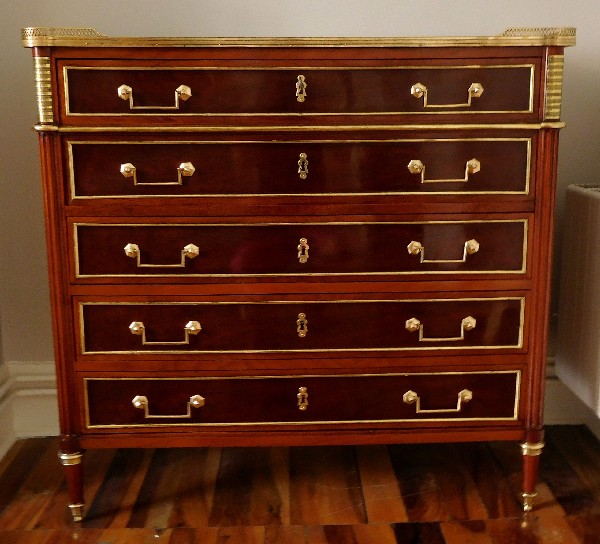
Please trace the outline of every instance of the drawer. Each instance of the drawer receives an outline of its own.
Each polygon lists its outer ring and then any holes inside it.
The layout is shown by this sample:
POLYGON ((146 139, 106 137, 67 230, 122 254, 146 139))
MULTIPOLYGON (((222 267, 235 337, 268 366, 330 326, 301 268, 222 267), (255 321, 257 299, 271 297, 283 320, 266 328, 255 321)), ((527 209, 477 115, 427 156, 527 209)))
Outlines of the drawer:
POLYGON ((406 350, 514 350, 523 347, 525 299, 517 297, 481 298, 414 300, 339 300, 317 301, 312 300, 243 302, 225 301, 203 302, 132 302, 79 302, 78 309, 80 328, 80 350, 83 355, 102 354, 121 354, 142 355, 174 353, 179 355, 205 353, 327 353, 333 356, 337 352, 364 353, 370 351, 394 352, 406 350))
POLYGON ((532 138, 456 138, 333 141, 327 140, 293 141, 135 141, 129 140, 107 141, 67 141, 71 198, 75 200, 107 198, 266 196, 434 194, 476 195, 481 194, 527 194, 529 190, 532 138))
POLYGON ((508 220, 479 220, 379 223, 224 224, 119 224, 77 223, 73 224, 73 242, 75 246, 75 279, 96 278, 111 278, 178 277, 204 277, 225 278, 247 276, 289 277, 323 275, 354 275, 373 280, 373 275, 460 274, 486 273, 491 274, 524 273, 526 269, 528 218, 508 220))
POLYGON ((213 378, 84 378, 85 428, 146 427, 184 425, 203 426, 286 425, 350 423, 378 423, 476 421, 517 421, 521 375, 519 371, 491 371, 424 374, 316 376, 213 378))
POLYGON ((355 66, 308 66, 304 65, 268 68, 259 66, 204 66, 182 65, 158 66, 151 61, 130 63, 125 62, 114 66, 70 63, 62 65, 65 91, 64 113, 67 117, 88 116, 150 117, 155 116, 204 116, 303 115, 419 114, 423 115, 489 113, 532 113, 534 109, 534 64, 510 65, 471 65, 458 62, 453 65, 433 65, 426 61, 421 65, 369 67, 358 61, 355 66))

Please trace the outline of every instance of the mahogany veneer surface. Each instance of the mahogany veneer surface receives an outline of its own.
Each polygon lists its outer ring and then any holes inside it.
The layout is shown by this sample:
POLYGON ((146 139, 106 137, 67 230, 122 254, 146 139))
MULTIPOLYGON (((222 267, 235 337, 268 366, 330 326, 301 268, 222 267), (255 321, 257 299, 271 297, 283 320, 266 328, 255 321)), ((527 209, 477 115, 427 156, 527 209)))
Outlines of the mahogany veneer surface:
MULTIPOLYGON (((261 40, 189 41, 106 38, 86 29, 25 29, 24 44, 33 48, 37 94, 61 428, 61 459, 67 473, 70 505, 76 518, 83 502, 81 450, 85 448, 207 446, 330 446, 502 440, 524 440, 523 483, 527 508, 534 492, 543 434, 542 405, 546 352, 554 200, 564 46, 574 44, 574 29, 531 29, 508 36, 413 41, 365 39, 350 43, 313 40, 265 43, 261 40)), ((348 477, 342 499, 331 497, 331 514, 322 520, 308 501, 289 514, 290 525, 361 524, 367 519, 364 507, 355 505, 359 490, 356 473, 346 472, 343 462, 338 471, 348 477)), ((303 464, 319 473, 320 456, 337 450, 284 453, 293 457, 291 476, 303 464)), ((158 487, 171 485, 145 452, 135 452, 136 463, 148 463, 158 487)), ((247 462, 265 463, 268 450, 254 450, 247 462)), ((226 505, 213 508, 211 524, 231 509, 226 505)), ((303 479, 291 490, 303 497, 309 484, 303 479)), ((341 449, 351 464, 355 450, 341 449)), ((418 529, 439 535, 439 526, 418 529)), ((157 449, 166 458, 176 453, 157 449)))

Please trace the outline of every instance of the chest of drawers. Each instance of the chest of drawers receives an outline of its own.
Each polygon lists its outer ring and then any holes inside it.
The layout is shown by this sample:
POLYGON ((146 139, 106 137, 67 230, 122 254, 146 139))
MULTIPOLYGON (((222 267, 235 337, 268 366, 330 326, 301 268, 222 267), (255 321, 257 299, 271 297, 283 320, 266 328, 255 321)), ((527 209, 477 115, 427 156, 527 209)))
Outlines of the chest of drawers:
POLYGON ((486 38, 293 39, 107 38, 90 29, 24 29, 23 44, 33 49, 45 202, 62 441, 59 455, 67 474, 73 516, 82 519, 82 450, 95 447, 248 446, 511 440, 522 441, 524 509, 531 509, 543 439, 542 411, 552 226, 564 47, 575 44, 574 29, 521 29, 486 38))

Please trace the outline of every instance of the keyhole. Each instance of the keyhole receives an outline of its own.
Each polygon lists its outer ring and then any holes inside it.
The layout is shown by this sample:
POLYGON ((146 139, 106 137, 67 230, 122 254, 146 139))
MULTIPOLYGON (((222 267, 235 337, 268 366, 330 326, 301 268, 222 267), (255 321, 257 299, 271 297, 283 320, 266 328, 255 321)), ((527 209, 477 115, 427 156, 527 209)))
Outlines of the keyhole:
POLYGON ((309 256, 308 254, 309 246, 306 238, 302 238, 299 240, 298 251, 298 256, 299 262, 305 264, 308 260, 309 256))
POLYGON ((299 409, 299 410, 303 411, 307 410, 308 406, 308 395, 307 388, 305 387, 301 387, 298 389, 297 400, 298 398, 297 405, 299 409))
POLYGON ((299 315, 298 313, 297 326, 297 332, 299 337, 306 337, 308 328, 307 325, 308 323, 306 318, 306 314, 302 313, 300 313, 299 315))

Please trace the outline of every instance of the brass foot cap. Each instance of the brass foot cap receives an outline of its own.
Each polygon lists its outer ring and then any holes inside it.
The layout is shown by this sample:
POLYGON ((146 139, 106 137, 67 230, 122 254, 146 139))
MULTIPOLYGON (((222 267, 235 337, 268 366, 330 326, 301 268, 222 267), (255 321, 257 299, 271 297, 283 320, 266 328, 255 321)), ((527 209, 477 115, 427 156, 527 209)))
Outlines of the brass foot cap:
POLYGON ((523 505, 523 509, 525 513, 531 512, 533 508, 534 504, 534 500, 537 495, 536 491, 533 493, 522 493, 523 505))
POLYGON ((74 521, 77 522, 82 521, 83 517, 83 510, 84 504, 70 504, 69 507, 74 521))

